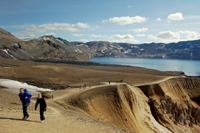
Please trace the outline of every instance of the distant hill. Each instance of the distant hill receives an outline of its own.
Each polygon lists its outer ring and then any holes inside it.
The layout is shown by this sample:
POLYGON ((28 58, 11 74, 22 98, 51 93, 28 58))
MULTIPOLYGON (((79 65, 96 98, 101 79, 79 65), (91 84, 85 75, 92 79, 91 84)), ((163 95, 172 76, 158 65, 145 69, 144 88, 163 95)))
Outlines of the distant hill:
POLYGON ((142 44, 138 45, 134 44, 122 43, 101 42, 92 42, 84 43, 76 42, 72 42, 70 43, 76 46, 77 46, 77 50, 88 54, 89 57, 141 57, 160 58, 168 58, 187 59, 200 59, 200 40, 196 40, 192 41, 186 41, 175 43, 163 44, 165 43, 158 43, 142 44))
POLYGON ((200 59, 200 40, 186 41, 175 43, 163 44, 165 43, 160 43, 140 44, 140 45, 125 43, 118 43, 98 41, 89 42, 85 43, 79 42, 69 42, 61 38, 56 38, 53 36, 43 36, 37 39, 21 40, 14 36, 8 32, 0 28, 0 57, 9 58, 32 60, 44 60, 49 59, 71 61, 89 61, 89 58, 96 57, 138 57, 161 58, 166 58, 189 59, 200 59))

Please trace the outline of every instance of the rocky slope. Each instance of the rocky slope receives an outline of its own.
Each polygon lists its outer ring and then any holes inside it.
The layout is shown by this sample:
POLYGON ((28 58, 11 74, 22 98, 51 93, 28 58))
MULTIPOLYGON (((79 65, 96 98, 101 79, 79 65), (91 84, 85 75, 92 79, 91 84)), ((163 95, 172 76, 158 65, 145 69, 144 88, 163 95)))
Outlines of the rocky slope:
POLYGON ((25 60, 34 59, 55 59, 59 60, 78 61, 89 61, 89 60, 86 54, 82 53, 78 53, 72 50, 74 46, 70 45, 69 42, 66 41, 59 38, 55 38, 52 36, 44 36, 37 39, 31 39, 27 41, 24 41, 17 38, 12 35, 8 32, 7 32, 2 29, 0 29, 0 37, 0 57, 16 59, 27 59, 25 60))
POLYGON ((21 41, 21 40, 14 36, 10 33, 0 28, 0 45, 9 45, 11 43, 17 42, 21 41))

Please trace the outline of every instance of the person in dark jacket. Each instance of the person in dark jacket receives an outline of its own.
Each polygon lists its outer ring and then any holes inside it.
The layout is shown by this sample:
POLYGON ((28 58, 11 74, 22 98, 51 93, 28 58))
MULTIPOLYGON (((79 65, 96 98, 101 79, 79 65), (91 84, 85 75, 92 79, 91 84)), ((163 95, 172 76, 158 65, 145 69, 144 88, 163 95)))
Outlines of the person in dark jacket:
POLYGON ((20 88, 20 91, 19 96, 22 103, 23 111, 23 117, 24 115, 23 120, 24 120, 28 119, 29 115, 27 111, 27 107, 28 107, 31 101, 32 94, 27 91, 27 89, 20 88))
POLYGON ((44 98, 42 98, 41 94, 38 94, 38 98, 36 103, 35 106, 35 111, 37 108, 39 102, 40 106, 40 117, 42 123, 45 119, 44 114, 44 110, 45 112, 47 107, 46 102, 44 98))

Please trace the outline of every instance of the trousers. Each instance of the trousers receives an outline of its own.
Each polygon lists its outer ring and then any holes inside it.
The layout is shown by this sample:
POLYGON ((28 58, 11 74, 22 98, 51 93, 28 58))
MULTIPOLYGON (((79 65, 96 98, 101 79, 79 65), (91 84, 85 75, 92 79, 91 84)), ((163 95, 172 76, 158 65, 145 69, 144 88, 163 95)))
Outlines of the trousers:
POLYGON ((23 104, 23 114, 25 119, 26 116, 29 117, 29 115, 27 111, 27 107, 29 106, 30 102, 26 102, 28 103, 23 104))
POLYGON ((44 120, 45 120, 44 113, 45 110, 40 110, 40 117, 41 121, 44 120))

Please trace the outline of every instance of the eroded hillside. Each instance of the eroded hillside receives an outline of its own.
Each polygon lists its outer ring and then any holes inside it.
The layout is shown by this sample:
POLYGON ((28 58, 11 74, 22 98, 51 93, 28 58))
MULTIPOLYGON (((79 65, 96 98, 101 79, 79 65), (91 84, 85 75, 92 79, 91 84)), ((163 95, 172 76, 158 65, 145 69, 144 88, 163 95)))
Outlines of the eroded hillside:
POLYGON ((192 132, 196 133, 200 131, 199 122, 200 124, 200 118, 199 97, 200 93, 199 89, 200 85, 200 80, 192 78, 181 78, 174 77, 161 81, 157 81, 157 83, 150 84, 148 85, 132 86, 125 83, 110 85, 105 85, 97 87, 88 88, 79 92, 68 95, 63 95, 56 100, 61 105, 83 113, 88 116, 122 128, 130 130, 139 133, 154 132, 159 133, 166 132, 164 133, 170 132, 185 133, 192 132))
POLYGON ((200 98, 199 100, 200 92, 200 81, 199 79, 187 78, 175 78, 160 83, 151 85, 139 86, 144 93, 149 99, 149 106, 150 104, 152 114, 157 121, 162 125, 169 129, 170 131, 175 132, 198 132, 199 130, 196 131, 196 126, 199 126, 200 120, 200 111, 199 104, 200 98))

